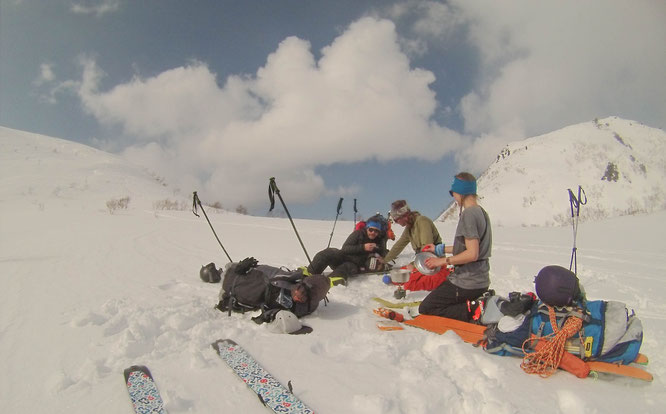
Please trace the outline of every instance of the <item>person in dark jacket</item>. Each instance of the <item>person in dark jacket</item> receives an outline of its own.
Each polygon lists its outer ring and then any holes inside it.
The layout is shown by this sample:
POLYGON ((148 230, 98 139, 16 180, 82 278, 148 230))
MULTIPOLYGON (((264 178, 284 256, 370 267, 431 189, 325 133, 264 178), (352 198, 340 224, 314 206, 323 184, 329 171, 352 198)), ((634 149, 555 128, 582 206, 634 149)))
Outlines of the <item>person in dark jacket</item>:
POLYGON ((317 253, 308 267, 308 271, 312 274, 321 274, 329 266, 333 271, 329 276, 332 285, 346 284, 347 278, 357 274, 377 270, 368 265, 371 259, 381 257, 387 253, 386 243, 387 241, 385 219, 380 215, 376 215, 367 220, 365 227, 354 231, 348 237, 341 248, 327 248, 317 253))
POLYGON ((316 310, 319 304, 326 296, 330 287, 329 279, 325 276, 317 274, 304 278, 302 282, 296 285, 291 291, 291 295, 293 302, 291 310, 298 318, 309 314, 316 310))
POLYGON ((241 312, 257 310, 261 310, 262 314, 251 319, 257 323, 271 322, 279 310, 289 310, 299 318, 314 312, 318 307, 320 302, 325 299, 330 286, 329 277, 319 274, 305 275, 302 269, 290 271, 280 267, 265 265, 259 265, 256 259, 249 257, 238 263, 230 263, 225 267, 221 290, 218 296, 218 304, 214 307, 223 312, 241 312))

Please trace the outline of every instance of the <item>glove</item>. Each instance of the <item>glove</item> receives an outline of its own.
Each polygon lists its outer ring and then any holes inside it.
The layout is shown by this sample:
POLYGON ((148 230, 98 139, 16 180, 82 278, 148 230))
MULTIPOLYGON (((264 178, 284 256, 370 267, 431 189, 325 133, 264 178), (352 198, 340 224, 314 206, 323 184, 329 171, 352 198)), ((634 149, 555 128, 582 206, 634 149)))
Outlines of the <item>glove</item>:
POLYGON ((258 262, 254 257, 249 257, 239 262, 234 271, 238 274, 244 275, 248 273, 251 269, 257 266, 258 262))

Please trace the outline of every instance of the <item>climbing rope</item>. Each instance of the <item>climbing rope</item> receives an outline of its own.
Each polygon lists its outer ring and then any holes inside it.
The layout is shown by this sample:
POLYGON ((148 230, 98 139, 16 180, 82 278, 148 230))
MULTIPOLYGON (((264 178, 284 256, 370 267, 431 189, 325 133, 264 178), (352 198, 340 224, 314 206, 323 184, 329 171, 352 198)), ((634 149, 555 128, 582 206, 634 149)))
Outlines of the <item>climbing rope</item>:
POLYGON ((553 329, 553 333, 543 337, 536 337, 530 338, 524 341, 522 349, 525 354, 521 367, 527 374, 537 374, 544 378, 551 376, 558 368, 563 358, 567 339, 579 332, 582 327, 582 319, 575 316, 569 316, 565 322, 561 330, 558 330, 555 312, 553 307, 548 306, 550 323, 553 329), (539 347, 535 352, 529 353, 526 350, 526 346, 531 346, 531 342, 535 341, 539 341, 543 340, 544 345, 539 347))

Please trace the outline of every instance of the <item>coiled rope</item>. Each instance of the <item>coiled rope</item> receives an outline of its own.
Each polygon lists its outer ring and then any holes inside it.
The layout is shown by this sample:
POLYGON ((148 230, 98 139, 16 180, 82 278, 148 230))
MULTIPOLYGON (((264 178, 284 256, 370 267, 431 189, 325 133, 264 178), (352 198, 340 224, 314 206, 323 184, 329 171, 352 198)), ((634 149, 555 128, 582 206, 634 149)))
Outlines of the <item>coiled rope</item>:
POLYGON ((569 316, 565 322, 561 330, 558 330, 555 312, 553 307, 548 306, 550 323, 553 329, 553 333, 543 337, 535 337, 524 340, 522 348, 525 355, 521 364, 521 368, 528 374, 537 374, 543 378, 551 376, 558 368, 563 358, 567 339, 579 332, 582 327, 582 319, 575 316, 569 316), (531 347, 531 342, 543 340, 544 345, 534 352, 530 353, 526 352, 526 346, 531 347))

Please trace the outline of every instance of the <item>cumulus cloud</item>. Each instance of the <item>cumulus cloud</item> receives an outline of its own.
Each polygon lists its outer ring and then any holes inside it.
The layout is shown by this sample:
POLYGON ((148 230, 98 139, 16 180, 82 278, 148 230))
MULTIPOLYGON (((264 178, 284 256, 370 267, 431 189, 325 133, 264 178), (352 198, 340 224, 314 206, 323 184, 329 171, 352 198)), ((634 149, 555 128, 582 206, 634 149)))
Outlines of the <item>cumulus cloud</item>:
POLYGON ((99 17, 105 14, 115 12, 119 10, 122 2, 122 0, 80 0, 72 3, 70 9, 73 13, 78 14, 92 15, 99 17))
POLYGON ((460 5, 475 23, 470 23, 471 34, 482 54, 486 76, 463 102, 463 112, 469 132, 488 132, 519 117, 524 123, 528 134, 542 133, 571 123, 611 114, 629 117, 652 105, 659 110, 651 115, 656 120, 664 116, 663 96, 666 91, 663 75, 666 53, 662 43, 666 35, 664 7, 653 2, 637 2, 630 7, 624 2, 606 1, 543 3, 527 2, 520 3, 521 13, 510 13, 501 7, 502 2, 484 8, 466 2, 460 5))
POLYGON ((472 89, 461 99, 458 109, 465 126, 465 132, 475 138, 470 143, 471 147, 460 158, 468 158, 471 149, 487 148, 486 158, 490 161, 505 142, 548 132, 572 124, 610 115, 615 115, 663 128, 666 117, 664 70, 666 66, 666 49, 663 45, 666 34, 666 8, 662 2, 640 0, 629 3, 622 0, 607 0, 540 2, 529 0, 499 0, 490 2, 478 0, 452 0, 446 3, 434 2, 407 3, 394 11, 394 16, 413 16, 412 34, 421 34, 420 39, 429 44, 450 42, 452 33, 464 34, 463 39, 470 51, 475 51, 479 60, 478 74, 472 89), (509 130, 511 135, 501 136, 509 130))
POLYGON ((146 78, 138 77, 105 91, 98 90, 103 73, 93 59, 82 59, 83 76, 78 85, 77 92, 86 110, 104 124, 121 126, 126 135, 136 140, 125 151, 127 156, 146 165, 186 191, 197 189, 229 205, 243 204, 249 207, 265 204, 268 177, 275 176, 280 187, 295 203, 314 200, 325 193, 352 194, 358 187, 327 189, 324 180, 314 171, 317 166, 374 159, 383 162, 410 157, 433 161, 459 148, 461 140, 458 134, 437 124, 432 118, 437 109, 435 95, 429 85, 435 80, 432 72, 411 67, 408 57, 401 51, 394 25, 391 21, 367 17, 355 22, 329 45, 321 50, 321 58, 316 60, 307 41, 294 37, 284 39, 254 75, 231 75, 220 85, 215 73, 205 63, 195 62, 146 78))
POLYGON ((436 1, 410 0, 392 4, 385 11, 379 13, 385 15, 390 19, 397 22, 406 22, 404 30, 399 39, 403 49, 412 56, 423 56, 430 52, 430 45, 434 44, 447 47, 451 43, 455 41, 451 38, 459 31, 462 23, 460 14, 455 12, 448 4, 436 1))
POLYGON ((663 70, 666 65, 666 48, 662 45, 666 35, 666 27, 663 23, 666 9, 659 2, 639 1, 631 3, 614 1, 564 2, 550 3, 523 1, 514 8, 504 8, 504 2, 484 3, 482 8, 478 2, 457 2, 468 18, 471 38, 480 51, 485 66, 477 87, 464 98, 461 106, 467 131, 471 133, 487 133, 499 130, 505 126, 521 123, 527 137, 600 116, 613 115, 650 122, 662 127, 666 114, 663 98, 666 94, 663 70))
POLYGON ((461 17, 451 6, 445 3, 434 1, 419 1, 410 2, 414 5, 409 8, 415 13, 415 19, 413 25, 413 29, 415 33, 424 37, 429 38, 447 39, 457 30, 461 23, 461 17))

